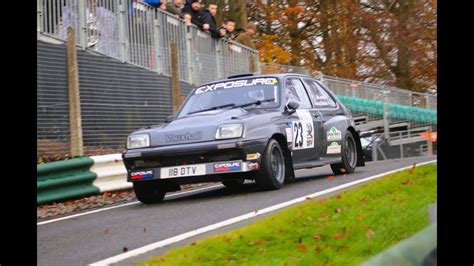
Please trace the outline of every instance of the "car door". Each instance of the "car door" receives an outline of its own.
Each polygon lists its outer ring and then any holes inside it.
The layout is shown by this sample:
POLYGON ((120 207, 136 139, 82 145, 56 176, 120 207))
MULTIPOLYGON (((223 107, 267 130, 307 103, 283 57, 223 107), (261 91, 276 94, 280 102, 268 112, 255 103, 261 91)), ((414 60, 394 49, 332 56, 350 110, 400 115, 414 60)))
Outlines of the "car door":
POLYGON ((288 116, 288 124, 291 130, 291 136, 289 139, 292 143, 293 162, 296 164, 300 163, 313 162, 316 158, 316 149, 320 149, 315 143, 315 130, 314 111, 312 110, 312 106, 307 93, 303 84, 299 77, 287 77, 285 80, 285 97, 286 103, 291 100, 298 101, 300 104, 299 108, 292 114, 288 116))
POLYGON ((320 159, 338 157, 340 157, 342 148, 342 132, 344 132, 343 124, 336 121, 331 120, 333 117, 344 114, 343 111, 337 103, 327 91, 322 86, 322 85, 315 80, 310 78, 302 78, 307 89, 314 108, 319 112, 320 116, 319 118, 321 139, 321 148, 320 159))

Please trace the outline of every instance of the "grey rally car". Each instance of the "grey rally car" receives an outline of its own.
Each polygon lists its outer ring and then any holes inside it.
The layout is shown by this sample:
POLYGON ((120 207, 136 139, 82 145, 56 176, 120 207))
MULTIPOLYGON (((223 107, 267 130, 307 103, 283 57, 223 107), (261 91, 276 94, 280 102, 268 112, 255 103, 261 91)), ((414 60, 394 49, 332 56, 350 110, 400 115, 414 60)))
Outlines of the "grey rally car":
POLYGON ((279 189, 282 185, 295 179, 294 170, 322 166, 330 164, 334 174, 353 173, 356 167, 365 166, 359 136, 356 131, 351 112, 321 82, 309 76, 289 73, 283 74, 253 75, 249 74, 236 76, 203 85, 191 91, 174 117, 168 117, 164 123, 140 129, 130 134, 127 141, 127 148, 122 155, 128 174, 127 180, 132 183, 137 197, 143 203, 161 202, 167 192, 179 190, 182 184, 209 182, 221 182, 228 187, 238 187, 243 185, 244 179, 254 180, 258 186, 265 190, 279 189))

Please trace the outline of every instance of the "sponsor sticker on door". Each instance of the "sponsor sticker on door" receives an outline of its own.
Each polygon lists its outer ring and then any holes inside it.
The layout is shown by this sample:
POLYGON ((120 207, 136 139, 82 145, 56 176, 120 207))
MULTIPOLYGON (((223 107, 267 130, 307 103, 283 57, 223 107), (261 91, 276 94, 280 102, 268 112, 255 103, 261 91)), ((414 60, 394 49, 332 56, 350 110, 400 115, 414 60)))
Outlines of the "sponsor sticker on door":
POLYGON ((341 145, 340 145, 336 142, 332 142, 327 148, 327 154, 340 154, 341 152, 341 145))
POLYGON ((329 141, 333 141, 342 140, 342 136, 341 131, 337 129, 337 128, 333 126, 328 132, 327 130, 327 140, 329 141))

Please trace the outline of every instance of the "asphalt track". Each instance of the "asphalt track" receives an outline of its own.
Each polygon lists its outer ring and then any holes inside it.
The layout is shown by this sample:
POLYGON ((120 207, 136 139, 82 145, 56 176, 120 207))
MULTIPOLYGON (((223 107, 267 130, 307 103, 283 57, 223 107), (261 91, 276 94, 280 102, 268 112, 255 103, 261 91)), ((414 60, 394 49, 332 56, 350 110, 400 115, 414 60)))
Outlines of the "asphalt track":
MULTIPOLYGON (((331 179, 326 178, 333 174, 329 166, 297 171, 297 182, 285 185, 281 190, 260 192, 253 183, 246 185, 243 189, 232 190, 219 186, 167 197, 163 203, 150 205, 145 205, 140 203, 130 204, 115 208, 79 216, 69 216, 62 220, 53 221, 43 224, 39 223, 37 227, 37 253, 38 265, 85 265, 100 261, 122 253, 124 248, 132 250, 206 226, 211 225, 238 216, 333 187, 418 163, 436 160, 436 156, 428 156, 373 162, 368 162, 365 167, 358 167, 355 173, 348 175, 337 176, 331 179)), ((152 255, 162 254, 166 247, 120 261, 115 265, 131 265, 152 255)), ((236 223, 171 245, 175 246, 211 234, 249 223, 264 216, 236 223)))

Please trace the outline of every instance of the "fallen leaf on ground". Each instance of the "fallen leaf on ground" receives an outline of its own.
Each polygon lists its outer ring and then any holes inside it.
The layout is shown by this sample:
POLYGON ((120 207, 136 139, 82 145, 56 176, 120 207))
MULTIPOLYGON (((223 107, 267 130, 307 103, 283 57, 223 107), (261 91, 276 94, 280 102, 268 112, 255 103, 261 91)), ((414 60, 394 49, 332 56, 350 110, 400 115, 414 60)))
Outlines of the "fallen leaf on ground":
POLYGON ((342 238, 346 236, 346 234, 340 233, 338 232, 334 234, 334 237, 337 239, 342 238))
POLYGON ((369 228, 367 232, 367 236, 370 237, 374 235, 374 231, 373 230, 369 228))
POLYGON ((407 179, 401 183, 404 185, 407 185, 411 183, 411 180, 409 179, 407 179))
POLYGON ((331 181, 334 177, 335 176, 328 176, 327 179, 331 181))
POLYGON ((298 243, 298 248, 305 253, 307 252, 307 249, 305 245, 303 244, 305 243, 300 243, 299 245, 298 243))
POLYGON ((360 221, 364 218, 360 215, 356 217, 357 222, 358 221, 360 221))
POLYGON ((365 198, 363 198, 359 201, 361 204, 365 204, 364 205, 368 203, 368 200, 365 198))
POLYGON ((312 236, 316 239, 321 239, 321 234, 319 233, 315 234, 312 236))
POLYGON ((105 229, 104 232, 104 234, 108 234, 109 230, 110 229, 105 229))

